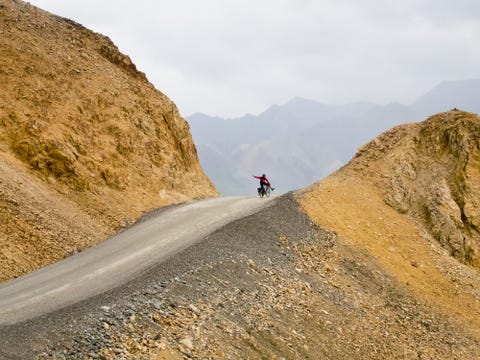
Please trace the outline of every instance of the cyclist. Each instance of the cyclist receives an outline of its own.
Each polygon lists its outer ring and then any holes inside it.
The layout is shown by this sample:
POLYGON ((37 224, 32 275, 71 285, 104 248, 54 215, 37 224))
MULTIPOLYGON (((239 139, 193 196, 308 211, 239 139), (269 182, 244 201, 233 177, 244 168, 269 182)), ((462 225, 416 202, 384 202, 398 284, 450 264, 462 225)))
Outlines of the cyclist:
POLYGON ((260 180, 260 188, 257 190, 264 192, 266 191, 266 186, 270 187, 273 191, 275 189, 271 187, 271 183, 270 182, 264 173, 262 176, 256 176, 254 175, 253 177, 260 180))

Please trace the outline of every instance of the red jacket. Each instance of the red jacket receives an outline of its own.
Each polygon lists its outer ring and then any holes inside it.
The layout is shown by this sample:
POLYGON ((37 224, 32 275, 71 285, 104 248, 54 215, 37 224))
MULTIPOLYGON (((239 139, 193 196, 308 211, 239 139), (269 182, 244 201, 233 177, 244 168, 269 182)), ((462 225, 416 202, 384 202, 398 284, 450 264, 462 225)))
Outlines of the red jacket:
POLYGON ((254 178, 259 179, 260 179, 260 184, 265 184, 270 185, 270 181, 268 180, 266 176, 253 176, 254 178))

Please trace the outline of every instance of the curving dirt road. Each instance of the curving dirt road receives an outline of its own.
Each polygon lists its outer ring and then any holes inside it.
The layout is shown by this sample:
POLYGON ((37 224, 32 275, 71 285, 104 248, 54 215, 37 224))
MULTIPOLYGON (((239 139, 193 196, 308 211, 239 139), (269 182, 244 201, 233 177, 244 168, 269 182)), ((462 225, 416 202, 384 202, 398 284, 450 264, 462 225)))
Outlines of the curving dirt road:
POLYGON ((0 286, 0 325, 14 324, 64 307, 101 293, 125 283, 152 266, 170 257, 200 240, 217 229, 232 221, 251 214, 272 203, 272 199, 260 199, 256 197, 228 197, 204 200, 171 208, 142 221, 95 247, 0 286))

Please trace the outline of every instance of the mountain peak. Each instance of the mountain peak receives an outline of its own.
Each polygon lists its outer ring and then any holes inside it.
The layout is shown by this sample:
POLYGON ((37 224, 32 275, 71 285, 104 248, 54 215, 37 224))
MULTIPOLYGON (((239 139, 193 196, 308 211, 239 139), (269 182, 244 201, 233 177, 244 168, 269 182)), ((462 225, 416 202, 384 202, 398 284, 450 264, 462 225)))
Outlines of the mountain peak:
POLYGON ((469 80, 445 81, 440 83, 412 104, 412 108, 425 117, 441 111, 446 111, 453 108, 456 108, 472 112, 480 113, 480 80, 476 79, 469 80))

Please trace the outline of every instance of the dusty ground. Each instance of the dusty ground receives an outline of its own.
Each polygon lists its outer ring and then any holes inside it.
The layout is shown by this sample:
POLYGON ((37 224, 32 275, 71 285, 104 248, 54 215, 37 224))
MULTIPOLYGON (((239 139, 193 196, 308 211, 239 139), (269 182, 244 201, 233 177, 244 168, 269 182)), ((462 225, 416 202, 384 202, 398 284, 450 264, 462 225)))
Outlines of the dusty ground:
MULTIPOLYGON (((257 214, 235 222, 214 233, 204 241, 149 272, 139 280, 125 287, 35 321, 0 330, 0 346, 6 359, 83 359, 92 358, 115 359, 272 359, 344 359, 478 359, 480 338, 475 320, 467 323, 454 312, 439 306, 397 277, 380 256, 342 236, 318 227, 299 208, 293 196, 289 195, 278 200, 277 204, 257 214), (14 345, 8 343, 7 337, 18 339, 14 345)), ((441 250, 436 259, 444 270, 459 271, 456 278, 470 270, 463 265, 449 265, 449 255, 442 259, 441 250)), ((422 272, 422 258, 416 256, 417 266, 407 263, 415 271, 422 272)), ((462 302, 468 290, 459 294, 458 302, 462 302)))
POLYGON ((413 219, 403 215, 386 205, 381 195, 376 189, 359 180, 345 179, 334 176, 323 182, 310 193, 306 192, 302 198, 302 206, 321 227, 334 230, 345 244, 366 252, 375 259, 388 274, 394 278, 405 291, 447 317, 451 317, 464 328, 476 336, 480 336, 480 296, 479 273, 477 269, 460 263, 455 259, 413 219))

